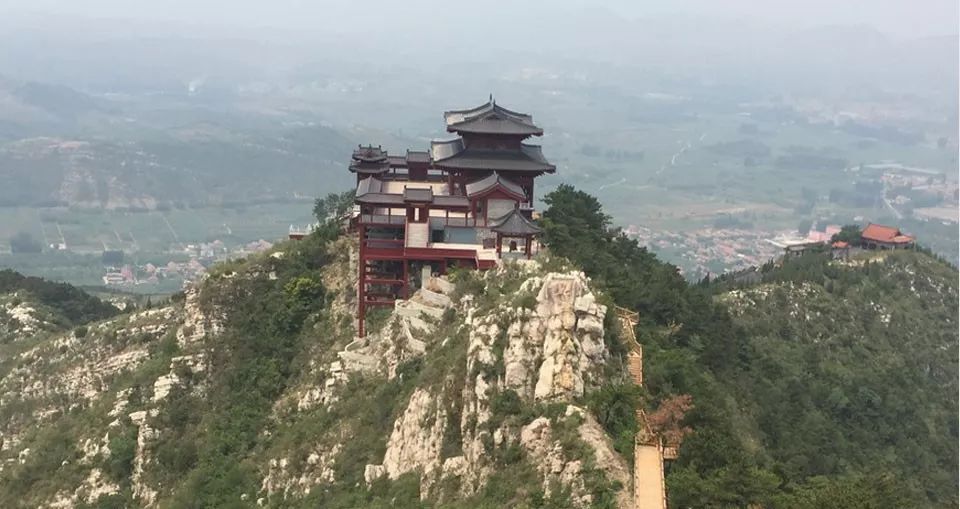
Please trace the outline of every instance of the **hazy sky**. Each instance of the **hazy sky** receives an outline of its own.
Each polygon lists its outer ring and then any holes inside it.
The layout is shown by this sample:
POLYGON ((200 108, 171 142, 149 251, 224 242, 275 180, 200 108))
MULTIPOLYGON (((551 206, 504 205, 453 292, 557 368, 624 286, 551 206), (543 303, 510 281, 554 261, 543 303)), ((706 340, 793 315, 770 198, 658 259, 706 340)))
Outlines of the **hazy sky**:
POLYGON ((451 0, 378 0, 49 0, 0 0, 0 17, 26 13, 56 14, 67 17, 120 18, 150 21, 171 21, 244 28, 265 27, 305 30, 346 28, 350 33, 368 23, 377 27, 392 26, 399 30, 409 26, 426 27, 433 23, 470 23, 471 16, 479 10, 505 17, 518 16, 533 18, 539 10, 576 15, 599 5, 620 16, 631 18, 640 17, 689 16, 743 21, 780 28, 804 29, 822 25, 869 25, 889 34, 907 37, 958 34, 958 0, 613 0, 604 2, 583 0, 498 0, 483 2, 467 2, 451 0))

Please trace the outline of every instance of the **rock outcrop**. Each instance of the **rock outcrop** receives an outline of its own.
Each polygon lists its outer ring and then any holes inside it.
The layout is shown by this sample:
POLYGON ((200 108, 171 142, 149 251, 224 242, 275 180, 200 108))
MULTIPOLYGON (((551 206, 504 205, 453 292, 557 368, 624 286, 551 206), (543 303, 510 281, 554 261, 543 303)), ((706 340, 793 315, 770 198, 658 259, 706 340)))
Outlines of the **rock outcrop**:
MULTIPOLYGON (((538 274, 540 268, 534 261, 503 270, 520 271, 512 276, 523 279, 515 293, 531 307, 513 306, 510 298, 487 309, 469 295, 460 303, 459 310, 466 318, 462 326, 467 332, 466 376, 456 404, 460 422, 450 422, 451 416, 442 402, 450 398, 441 388, 415 389, 405 409, 395 422, 382 465, 368 465, 367 482, 381 475, 394 479, 407 472, 421 472, 421 495, 428 496, 436 482, 447 477, 458 477, 463 495, 470 495, 482 486, 495 467, 491 459, 491 448, 521 445, 529 455, 533 464, 550 466, 540 469, 545 488, 555 480, 573 488, 577 505, 587 505, 591 501, 583 485, 583 461, 563 458, 560 444, 550 437, 550 418, 540 417, 524 427, 491 427, 495 417, 490 400, 505 391, 512 391, 530 406, 536 402, 571 402, 595 382, 608 356, 603 339, 603 324, 606 308, 597 302, 586 277, 581 272, 538 274), (462 451, 461 455, 444 457, 442 453, 445 430, 451 425, 459 427, 461 440, 455 449, 462 451)), ((616 473, 611 477, 625 486, 629 486, 629 470, 607 440, 600 439, 604 434, 592 418, 583 418, 581 437, 596 452, 592 460, 616 473)), ((492 273, 486 279, 489 285, 504 274, 492 273)), ((629 501, 624 490, 620 506, 627 507, 629 501)), ((571 411, 583 416, 583 411, 570 406, 571 411)))

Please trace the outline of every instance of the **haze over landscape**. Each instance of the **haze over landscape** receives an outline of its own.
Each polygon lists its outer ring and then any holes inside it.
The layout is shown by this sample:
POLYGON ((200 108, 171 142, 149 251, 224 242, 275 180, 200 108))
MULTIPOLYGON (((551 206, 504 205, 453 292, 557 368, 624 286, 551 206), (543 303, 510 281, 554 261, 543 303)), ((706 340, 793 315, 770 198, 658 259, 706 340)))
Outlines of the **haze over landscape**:
POLYGON ((958 507, 958 283, 960 203, 960 8, 955 0, 506 1, 104 0, 0 0, 0 508, 655 509, 704 507, 758 509, 917 509, 958 507))
MULTIPOLYGON (((695 1, 668 3, 494 2, 466 11, 441 2, 297 2, 261 3, 93 1, 77 4, 43 1, 0 5, 0 80, 0 159, 4 184, 0 197, 0 238, 25 233, 48 247, 42 257, 6 258, 14 268, 86 285, 101 283, 100 252, 123 250, 135 267, 187 262, 201 252, 223 257, 282 237, 288 225, 310 222, 309 200, 350 185, 343 168, 351 146, 376 141, 395 154, 443 136, 436 123, 436 110, 465 107, 493 94, 501 103, 536 112, 547 131, 542 143, 560 169, 537 194, 565 181, 596 194, 622 227, 694 278, 761 263, 777 254, 768 239, 849 222, 894 222, 956 262, 957 10, 954 2, 927 2, 922 9, 899 2, 716 3, 695 1)), ((136 289, 162 293, 177 288, 179 282, 136 289)))

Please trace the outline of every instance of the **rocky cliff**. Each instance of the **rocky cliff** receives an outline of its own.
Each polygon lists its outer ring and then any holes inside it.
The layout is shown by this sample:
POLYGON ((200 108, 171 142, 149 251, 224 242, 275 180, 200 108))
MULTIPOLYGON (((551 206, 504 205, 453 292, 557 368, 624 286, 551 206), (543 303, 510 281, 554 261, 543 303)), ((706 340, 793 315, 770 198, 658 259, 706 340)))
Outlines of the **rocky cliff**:
POLYGON ((315 507, 321 498, 328 507, 374 506, 380 502, 459 506, 540 504, 546 499, 560 507, 629 507, 629 467, 585 404, 585 396, 621 365, 610 353, 604 327, 607 311, 584 274, 553 262, 551 270, 532 260, 485 273, 461 272, 449 278, 431 278, 412 298, 373 318, 375 332, 360 340, 353 336, 354 257, 349 239, 330 245, 286 245, 256 259, 224 266, 201 284, 165 305, 90 324, 83 333, 45 329, 27 310, 9 304, 7 312, 23 314, 20 341, 6 344, 0 390, 0 502, 5 507, 199 507, 224 504, 241 507, 315 507))

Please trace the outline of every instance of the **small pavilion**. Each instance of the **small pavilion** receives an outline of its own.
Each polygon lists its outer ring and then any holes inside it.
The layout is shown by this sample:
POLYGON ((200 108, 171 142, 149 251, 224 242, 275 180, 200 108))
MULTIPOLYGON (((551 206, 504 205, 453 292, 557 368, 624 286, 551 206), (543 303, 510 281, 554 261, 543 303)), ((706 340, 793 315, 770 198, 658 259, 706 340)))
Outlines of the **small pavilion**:
MULTIPOLYGON (((542 229, 537 226, 523 215, 519 209, 514 209, 495 222, 491 229, 496 235, 496 244, 497 256, 500 257, 502 253, 502 245, 504 239, 519 239, 523 241, 525 258, 530 259, 532 254, 532 245, 533 237, 542 233, 542 229)), ((514 251, 515 244, 511 241, 511 251, 514 251)))

